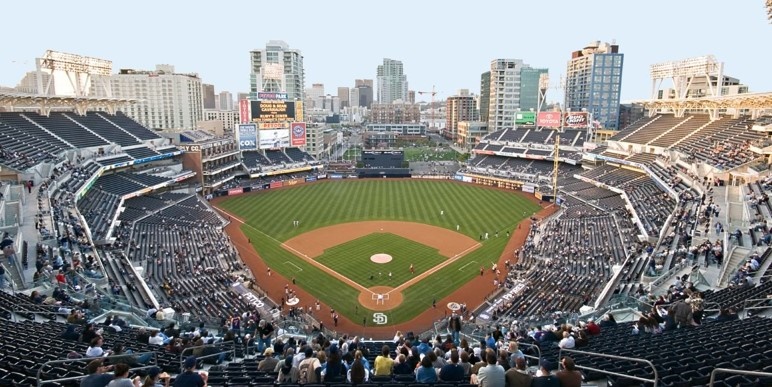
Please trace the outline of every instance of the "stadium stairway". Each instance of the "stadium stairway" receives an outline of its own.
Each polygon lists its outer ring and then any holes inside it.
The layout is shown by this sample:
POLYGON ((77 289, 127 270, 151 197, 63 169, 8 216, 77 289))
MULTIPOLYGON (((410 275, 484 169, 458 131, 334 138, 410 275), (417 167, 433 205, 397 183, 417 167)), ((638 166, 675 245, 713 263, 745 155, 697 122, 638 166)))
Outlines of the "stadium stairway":
POLYGON ((740 265, 743 261, 747 259, 752 249, 745 247, 737 246, 733 249, 728 261, 729 262, 724 263, 720 276, 716 285, 720 287, 724 287, 727 286, 728 282, 732 275, 740 265))

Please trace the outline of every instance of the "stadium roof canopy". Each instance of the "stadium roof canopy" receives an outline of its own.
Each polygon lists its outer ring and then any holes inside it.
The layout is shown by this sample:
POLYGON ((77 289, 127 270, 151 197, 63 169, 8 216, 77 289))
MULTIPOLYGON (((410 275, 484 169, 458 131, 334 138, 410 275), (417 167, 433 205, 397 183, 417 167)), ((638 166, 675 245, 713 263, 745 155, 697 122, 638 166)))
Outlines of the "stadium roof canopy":
POLYGON ((658 99, 640 100, 635 102, 641 104, 651 112, 659 110, 667 110, 675 112, 676 116, 682 116, 686 110, 704 110, 708 111, 713 119, 717 118, 720 110, 733 109, 738 112, 741 110, 749 110, 754 117, 758 116, 765 110, 772 109, 772 92, 765 92, 763 93, 749 93, 726 96, 674 99, 658 99))
POLYGON ((0 92, 0 107, 6 107, 6 109, 12 111, 17 109, 22 110, 37 109, 41 115, 48 115, 52 109, 66 109, 74 111, 82 115, 86 113, 89 109, 103 109, 113 115, 118 107, 138 102, 136 99, 94 97, 56 96, 10 92, 0 92))

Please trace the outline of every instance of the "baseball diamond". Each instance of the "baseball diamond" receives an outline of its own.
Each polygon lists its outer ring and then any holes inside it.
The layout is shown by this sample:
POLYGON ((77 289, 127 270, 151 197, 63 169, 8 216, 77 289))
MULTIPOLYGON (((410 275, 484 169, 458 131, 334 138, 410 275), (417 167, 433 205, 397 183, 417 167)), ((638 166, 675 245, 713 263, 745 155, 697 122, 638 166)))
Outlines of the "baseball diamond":
POLYGON ((410 179, 406 180, 360 180, 316 183, 217 200, 216 205, 234 219, 252 246, 243 246, 236 242, 243 256, 245 249, 254 248, 261 262, 284 278, 264 278, 262 266, 245 258, 261 287, 269 289, 269 295, 277 300, 282 297, 285 284, 308 294, 300 305, 311 304, 317 299, 351 321, 362 323, 362 317, 377 312, 386 314, 388 327, 407 322, 432 309, 441 318, 445 308, 432 308, 432 304, 470 282, 480 293, 479 301, 494 289, 493 275, 480 279, 477 262, 489 262, 512 254, 509 237, 521 221, 540 209, 533 199, 517 193, 455 182, 410 179), (372 262, 369 257, 379 253, 391 255, 393 260, 382 265, 372 262), (274 295, 270 282, 285 281, 279 284, 274 295))

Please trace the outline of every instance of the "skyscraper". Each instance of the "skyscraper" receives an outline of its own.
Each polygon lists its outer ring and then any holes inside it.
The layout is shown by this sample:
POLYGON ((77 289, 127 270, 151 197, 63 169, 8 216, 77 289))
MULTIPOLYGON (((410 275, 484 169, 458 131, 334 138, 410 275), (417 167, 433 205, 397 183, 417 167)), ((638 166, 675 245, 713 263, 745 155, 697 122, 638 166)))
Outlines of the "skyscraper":
POLYGON ((495 131, 513 127, 515 115, 520 108, 521 82, 521 71, 523 67, 529 67, 519 59, 495 59, 491 61, 490 78, 490 85, 488 117, 489 131, 495 131))
POLYGON ((215 109, 215 92, 214 85, 208 84, 202 84, 202 89, 203 109, 215 109))
POLYGON ((592 116, 592 120, 598 121, 603 128, 612 129, 619 129, 619 107, 624 54, 620 53, 618 45, 596 41, 577 51, 573 52, 567 66, 566 97, 565 106, 573 111, 579 111, 585 108, 592 116))
POLYGON ((477 121, 479 118, 479 114, 475 104, 475 98, 471 95, 467 89, 462 89, 455 95, 447 98, 446 103, 446 123, 443 135, 447 138, 456 141, 458 137, 458 122, 463 121, 477 121))
POLYGON ((234 106, 233 97, 232 93, 227 91, 223 91, 219 93, 219 106, 220 110, 226 111, 230 111, 234 110, 234 106))
POLYGON ((373 79, 355 79, 355 88, 358 89, 358 106, 370 108, 372 104, 373 100, 373 79))
MULTIPOLYGON (((194 73, 183 74, 175 73, 173 65, 157 65, 154 71, 127 69, 121 69, 118 73, 109 76, 113 97, 137 99, 138 103, 127 105, 124 109, 125 114, 147 127, 157 129, 195 129, 198 123, 203 117, 202 80, 194 73)), ((103 90, 96 86, 99 82, 91 82, 91 96, 105 96, 103 90)))
POLYGON ((538 68, 522 67, 520 74, 520 79, 521 83, 520 92, 520 98, 519 107, 520 111, 530 111, 532 108, 535 112, 538 107, 540 74, 548 74, 548 69, 538 68))
POLYGON ((338 87, 337 90, 337 95, 340 100, 341 108, 344 108, 349 106, 349 88, 347 87, 338 87))
POLYGON ((488 124, 489 118, 490 89, 490 82, 491 72, 487 71, 481 74, 481 84, 480 91, 479 106, 480 120, 488 124))
POLYGON ((305 80, 304 78, 303 57, 300 51, 295 49, 290 49, 286 41, 272 40, 266 44, 266 49, 250 51, 251 63, 250 86, 250 99, 257 99, 257 92, 268 92, 287 93, 288 99, 293 100, 303 100, 305 80))
POLYGON ((360 107, 360 95, 359 93, 360 89, 355 87, 356 88, 351 88, 349 91, 349 106, 352 107, 360 107))
POLYGON ((383 63, 377 67, 378 103, 390 103, 396 100, 408 101, 408 85, 406 76, 404 73, 403 64, 401 61, 384 58, 383 63))

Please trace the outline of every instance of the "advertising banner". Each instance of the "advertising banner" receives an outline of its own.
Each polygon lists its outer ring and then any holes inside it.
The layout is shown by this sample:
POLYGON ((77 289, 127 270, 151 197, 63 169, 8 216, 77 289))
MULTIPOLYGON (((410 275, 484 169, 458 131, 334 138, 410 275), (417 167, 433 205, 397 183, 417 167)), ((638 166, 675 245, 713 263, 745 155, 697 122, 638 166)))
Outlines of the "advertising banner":
POLYGON ((533 112, 517 112, 515 116, 515 125, 522 125, 529 126, 535 125, 536 121, 536 114, 533 112))
POLYGON ((288 94, 286 93, 263 92, 258 92, 258 96, 257 94, 258 99, 263 100, 284 100, 288 99, 288 94))
POLYGON ((293 122, 291 125, 291 146, 306 146, 306 123, 298 122, 293 122))
POLYGON ((250 101, 246 100, 247 99, 243 99, 239 101, 239 116, 240 120, 239 122, 243 124, 249 123, 251 121, 250 110, 250 101))
POLYGON ((561 112, 539 112, 537 118, 537 126, 544 127, 559 128, 561 124, 561 112))
POLYGON ((270 182, 270 188, 279 188, 283 186, 283 182, 281 181, 270 182))
POLYGON ((228 190, 228 196, 243 194, 243 188, 234 188, 228 190))
POLYGON ((317 181, 317 177, 313 176, 308 176, 310 177, 306 177, 305 180, 307 182, 312 182, 317 181))
POLYGON ((290 146, 290 140, 289 129, 277 129, 273 130, 259 130, 259 149, 263 149, 284 148, 290 146))
POLYGON ((251 109, 251 119, 260 122, 271 122, 290 121, 295 120, 295 102, 275 100, 264 100, 262 101, 250 101, 251 109))
POLYGON ((286 122, 258 122, 257 125, 258 129, 262 130, 267 129, 285 129, 289 127, 289 124, 286 122))
POLYGON ((524 184, 522 187, 522 191, 525 192, 530 193, 534 193, 535 191, 535 187, 537 186, 530 184, 524 184))
POLYGON ((589 122, 588 117, 588 113, 584 112, 570 112, 565 114, 564 123, 564 127, 587 127, 589 122))
POLYGON ((257 150, 257 128, 255 124, 239 124, 238 126, 237 135, 239 143, 239 150, 257 150))

